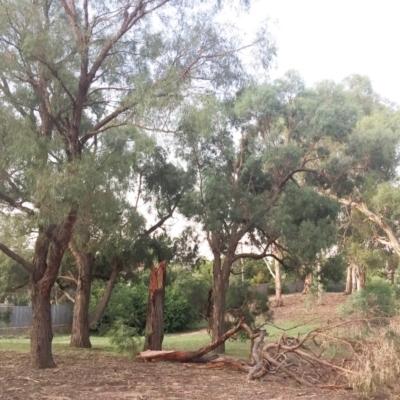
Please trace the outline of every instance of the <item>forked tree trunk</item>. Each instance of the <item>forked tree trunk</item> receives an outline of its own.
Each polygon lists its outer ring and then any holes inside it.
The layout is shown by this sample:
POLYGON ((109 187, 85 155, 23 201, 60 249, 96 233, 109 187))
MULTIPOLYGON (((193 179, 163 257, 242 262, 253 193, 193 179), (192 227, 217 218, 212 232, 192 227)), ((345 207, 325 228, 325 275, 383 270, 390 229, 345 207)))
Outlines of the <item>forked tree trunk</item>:
POLYGON ((152 265, 150 272, 149 294, 147 314, 146 327, 146 333, 144 350, 161 350, 164 334, 164 313, 165 291, 166 269, 166 261, 162 261, 156 270, 152 265))
POLYGON ((31 276, 31 295, 33 319, 31 334, 31 357, 32 365, 37 368, 50 368, 56 366, 52 354, 52 337, 51 310, 50 297, 52 288, 57 278, 63 256, 70 240, 77 217, 77 207, 72 207, 69 214, 59 225, 50 227, 46 230, 40 228, 38 237, 36 241, 31 276))
MULTIPOLYGON (((224 258, 224 262, 221 266, 221 259, 215 256, 213 264, 213 296, 212 329, 212 340, 215 341, 220 337, 224 335, 226 329, 225 326, 226 298, 229 282, 230 265, 228 257, 224 258)), ((218 353, 225 353, 225 343, 222 343, 213 350, 218 353)))
POLYGON ((51 318, 50 290, 41 287, 40 282, 36 283, 32 281, 31 290, 31 296, 33 320, 31 332, 31 353, 32 365, 37 368, 51 368, 56 367, 52 354, 52 342, 53 336, 51 318))
POLYGON ((346 295, 350 295, 352 292, 352 270, 351 266, 348 266, 347 268, 346 285, 344 293, 346 295))
POLYGON ((107 282, 105 290, 93 316, 90 321, 89 326, 90 329, 94 327, 99 321, 103 315, 108 303, 111 296, 112 291, 123 265, 121 260, 119 258, 115 258, 112 263, 112 271, 110 276, 107 282))
POLYGON ((93 256, 89 253, 81 253, 77 254, 75 248, 74 250, 70 244, 70 247, 77 261, 78 269, 78 274, 77 287, 74 306, 72 329, 70 343, 70 347, 83 348, 91 348, 89 329, 89 306, 92 280, 93 256))

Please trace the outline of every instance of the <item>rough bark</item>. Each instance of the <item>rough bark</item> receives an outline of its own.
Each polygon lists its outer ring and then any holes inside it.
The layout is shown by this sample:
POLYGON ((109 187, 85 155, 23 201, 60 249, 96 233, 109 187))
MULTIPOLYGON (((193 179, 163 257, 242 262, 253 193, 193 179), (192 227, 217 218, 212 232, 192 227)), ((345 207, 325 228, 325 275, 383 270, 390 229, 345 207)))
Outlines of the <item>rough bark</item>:
POLYGON ((70 343, 70 347, 83 348, 91 348, 89 321, 89 307, 91 288, 93 264, 94 259, 92 254, 85 252, 81 253, 76 250, 70 242, 69 246, 77 262, 78 270, 78 274, 76 294, 75 298, 72 328, 70 343))
POLYGON ((149 293, 147 314, 146 327, 146 334, 144 350, 161 350, 164 334, 164 310, 165 292, 166 270, 166 261, 163 261, 159 264, 157 269, 152 266, 150 270, 150 274, 149 293))
POLYGON ((31 293, 33 320, 31 334, 31 357, 32 365, 37 368, 48 368, 56 366, 52 354, 52 339, 51 310, 50 297, 52 288, 57 278, 63 256, 70 240, 77 217, 77 208, 73 207, 68 215, 59 225, 50 227, 46 229, 41 228, 35 244, 34 257, 32 264, 34 268, 31 274, 31 293))
POLYGON ((94 327, 99 321, 103 315, 109 301, 113 288, 122 269, 123 265, 122 260, 118 258, 115 258, 112 263, 112 271, 106 285, 106 288, 93 316, 90 321, 89 326, 90 329, 94 327))
MULTIPOLYGON (((226 302, 226 296, 229 284, 230 260, 227 256, 222 264, 220 257, 215 257, 213 264, 213 295, 212 330, 212 338, 214 342, 225 333, 225 324, 226 302)), ((217 353, 225 353, 225 345, 223 341, 215 350, 217 353)))
POLYGON ((344 293, 346 295, 350 295, 352 292, 352 269, 349 265, 347 268, 346 285, 344 293))
POLYGON ((40 282, 36 283, 32 280, 31 291, 31 295, 33 319, 33 323, 31 333, 31 354, 32 366, 39 368, 51 368, 56 367, 52 354, 52 343, 53 335, 52 330, 51 315, 50 292, 44 288, 41 287, 40 282))

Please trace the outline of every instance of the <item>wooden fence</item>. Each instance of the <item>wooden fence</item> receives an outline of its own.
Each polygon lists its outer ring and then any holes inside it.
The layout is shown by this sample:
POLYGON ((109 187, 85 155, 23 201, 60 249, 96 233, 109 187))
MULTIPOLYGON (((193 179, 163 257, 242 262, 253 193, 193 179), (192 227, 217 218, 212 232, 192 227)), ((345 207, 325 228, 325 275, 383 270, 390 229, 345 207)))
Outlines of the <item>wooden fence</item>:
MULTIPOLYGON (((23 328, 32 326, 32 307, 28 306, 0 306, 0 328, 23 328)), ((71 325, 73 316, 73 305, 51 305, 52 325, 56 326, 59 325, 71 325)))

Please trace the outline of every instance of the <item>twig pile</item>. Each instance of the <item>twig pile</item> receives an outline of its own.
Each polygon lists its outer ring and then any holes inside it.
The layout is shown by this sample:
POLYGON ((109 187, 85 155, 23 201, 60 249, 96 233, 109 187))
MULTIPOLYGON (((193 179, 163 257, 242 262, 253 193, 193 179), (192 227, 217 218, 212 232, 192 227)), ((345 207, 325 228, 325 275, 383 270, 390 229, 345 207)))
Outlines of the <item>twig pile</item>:
POLYGON ((237 325, 216 341, 196 352, 189 353, 179 352, 141 352, 138 357, 145 361, 154 360, 172 360, 190 363, 205 362, 203 366, 194 366, 198 368, 229 368, 246 372, 248 381, 260 378, 268 374, 284 373, 303 385, 325 388, 342 388, 349 389, 354 388, 364 394, 371 393, 381 386, 397 380, 400 375, 400 319, 392 318, 377 318, 373 319, 338 320, 334 323, 328 320, 324 326, 310 331, 304 335, 296 338, 288 337, 284 332, 276 342, 263 343, 267 333, 263 328, 256 334, 241 320, 237 325), (214 356, 210 357, 203 357, 206 353, 214 348, 223 341, 234 337, 239 330, 244 330, 251 340, 251 346, 252 362, 247 362, 239 358, 214 356), (181 357, 170 356, 175 353, 181 357))

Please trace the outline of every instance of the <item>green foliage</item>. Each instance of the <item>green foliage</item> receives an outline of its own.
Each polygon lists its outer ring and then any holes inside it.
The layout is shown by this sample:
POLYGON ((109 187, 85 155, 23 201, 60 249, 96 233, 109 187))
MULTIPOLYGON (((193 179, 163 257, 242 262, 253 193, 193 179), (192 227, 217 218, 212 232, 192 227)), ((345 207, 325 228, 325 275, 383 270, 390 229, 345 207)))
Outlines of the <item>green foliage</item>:
POLYGON ((143 340, 138 334, 137 329, 129 326, 125 324, 122 318, 117 318, 114 322, 107 334, 110 339, 110 343, 115 346, 117 353, 129 355, 128 356, 133 359, 142 348, 143 344, 143 340))
POLYGON ((146 324, 146 320, 148 297, 148 288, 143 284, 139 284, 130 286, 121 283, 116 285, 111 296, 110 300, 103 317, 101 323, 105 330, 109 328, 117 319, 121 319, 126 326, 135 327, 140 334, 144 332, 146 324))
POLYGON ((254 328, 256 318, 261 321, 266 322, 272 318, 268 303, 268 296, 253 290, 248 282, 243 282, 240 280, 233 280, 229 286, 226 298, 226 311, 228 315, 232 317, 235 322, 240 318, 244 317, 247 324, 254 328))
POLYGON ((351 299, 341 308, 341 314, 345 316, 351 316, 363 318, 386 317, 392 317, 399 314, 399 300, 397 290, 387 282, 377 279, 369 283, 364 290, 358 291, 353 293, 351 299))
MULTIPOLYGON (((208 290, 210 286, 209 281, 199 276, 192 276, 189 271, 186 272, 181 270, 177 276, 172 279, 166 287, 164 316, 164 328, 165 332, 174 332, 186 329, 202 319, 204 314, 204 310, 206 303, 208 290)), ((146 283, 146 274, 144 274, 141 281, 136 284, 129 285, 120 283, 116 285, 111 296, 110 300, 100 324, 97 328, 100 334, 102 334, 119 319, 126 325, 135 328, 141 334, 145 332, 148 298, 148 283, 146 283)), ((91 311, 93 310, 98 298, 101 296, 104 289, 101 285, 95 285, 92 291, 91 311)))
POLYGON ((347 267, 344 257, 340 254, 328 258, 322 263, 321 270, 321 280, 324 285, 327 286, 329 282, 337 283, 342 281, 345 276, 345 272, 347 267))
POLYGON ((191 320, 188 325, 198 322, 203 319, 206 311, 209 290, 212 285, 211 277, 202 275, 201 273, 194 273, 188 270, 181 270, 172 284, 173 289, 180 293, 180 295, 186 299, 190 309, 187 313, 191 316, 191 320))
POLYGON ((0 311, 0 322, 1 322, 7 326, 10 324, 12 315, 12 311, 10 310, 6 310, 8 311, 0 311))
POLYGON ((195 312, 195 306, 190 304, 187 297, 175 287, 167 287, 166 292, 164 316, 164 328, 165 332, 177 332, 183 330, 199 320, 199 316, 195 312))

